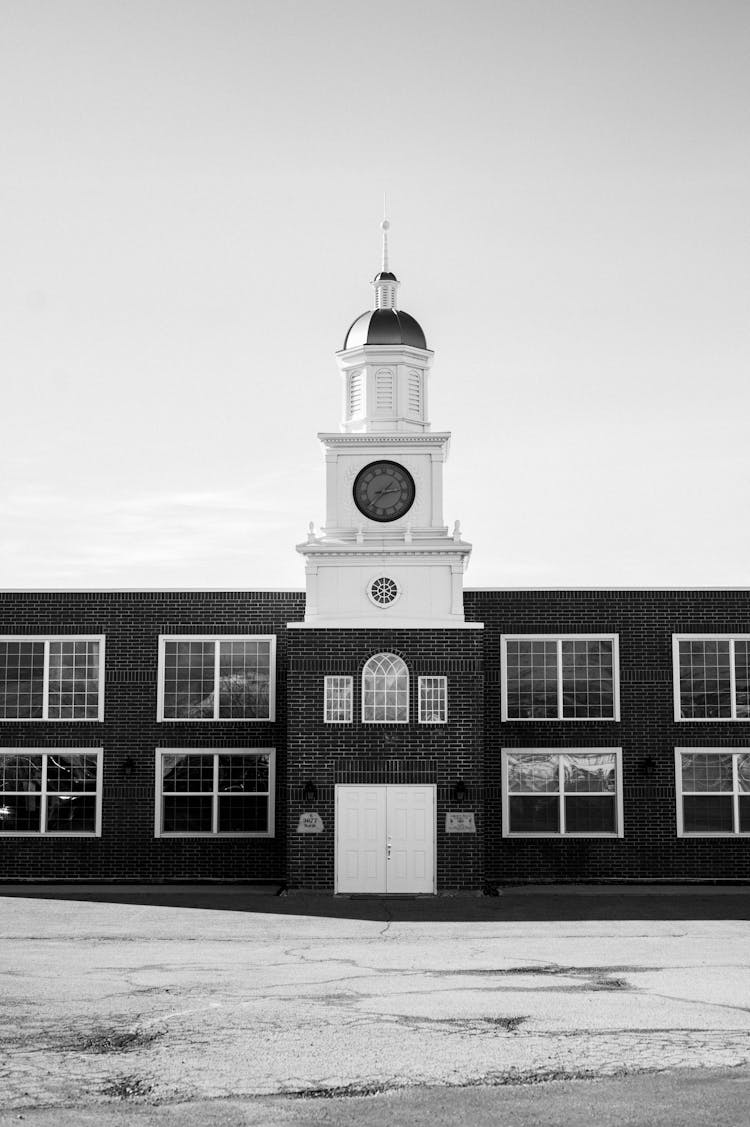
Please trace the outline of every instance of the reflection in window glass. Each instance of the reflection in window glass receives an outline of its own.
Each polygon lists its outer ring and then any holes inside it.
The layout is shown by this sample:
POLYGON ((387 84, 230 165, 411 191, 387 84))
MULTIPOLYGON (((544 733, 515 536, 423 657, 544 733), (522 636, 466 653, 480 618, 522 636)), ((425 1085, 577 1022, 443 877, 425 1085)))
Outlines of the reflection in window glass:
POLYGON ((687 834, 733 834, 750 832, 750 751, 685 751, 678 752, 677 780, 682 814, 682 833, 687 834))
POLYGON ((418 718, 420 724, 442 724, 447 722, 447 676, 421 676, 418 680, 418 691, 419 707, 418 718))
POLYGON ((615 752, 508 752, 505 756, 508 799, 508 833, 547 834, 616 834, 618 830, 618 813, 616 801, 617 775, 617 758, 615 752))
POLYGON ((557 792, 559 788, 559 756, 555 753, 532 755, 508 755, 508 790, 516 792, 557 792))
POLYGON ((679 640, 679 674, 681 713, 682 719, 718 719, 731 718, 732 712, 731 701, 730 640, 715 640, 711 639, 689 640, 679 640))
POLYGON ((266 835, 272 832, 273 793, 272 752, 209 752, 161 753, 161 833, 187 835, 212 834, 266 835))
POLYGON ((616 714, 615 695, 615 645, 612 637, 539 639, 508 636, 504 641, 504 681, 507 719, 614 719, 616 714))
POLYGON ((99 642, 95 640, 78 641, 69 639, 49 642, 49 692, 48 715, 49 719, 97 719, 99 710, 99 642))
POLYGON ((706 637, 693 638, 675 636, 675 675, 679 698, 679 718, 687 720, 750 720, 750 636, 718 638, 706 637))
POLYGON ((164 649, 164 697, 163 712, 164 718, 183 719, 213 718, 215 709, 214 687, 215 683, 215 641, 166 641, 164 649))
POLYGON ((351 723, 353 719, 353 678, 348 676, 326 676, 324 680, 324 722, 329 723, 351 723))
POLYGON ((15 750, 0 752, 0 833, 96 834, 98 806, 100 800, 99 781, 99 754, 95 752, 44 752, 22 753, 15 750))
POLYGON ((227 639, 164 639, 162 719, 183 720, 246 720, 269 719, 271 715, 272 659, 272 642, 271 638, 244 637, 227 639))
POLYGON ((101 643, 99 639, 70 637, 61 639, 16 639, 0 638, 0 719, 98 720, 100 712, 101 643))
POLYGON ((383 653, 372 657, 364 667, 362 681, 362 722, 375 723, 408 723, 408 704, 409 678, 407 666, 401 658, 393 654, 383 653))
POLYGON ((682 753, 682 785, 685 792, 732 791, 732 754, 682 753))
POLYGON ((506 651, 506 669, 508 712, 509 718, 557 718, 558 712, 557 643, 549 640, 514 640, 508 639, 506 651))
POLYGON ((611 718, 614 713, 613 664, 612 642, 608 640, 588 639, 584 640, 561 640, 563 687, 562 714, 564 718, 611 718))
POLYGON ((237 639, 230 641, 222 641, 219 646, 220 657, 219 670, 219 716, 223 719, 252 719, 268 717, 270 698, 270 641, 258 639, 237 639))
POLYGON ((736 718, 741 719, 750 719, 750 640, 736 640, 734 643, 735 677, 736 709, 736 718))
POLYGON ((45 645, 44 641, 24 642, 0 640, 0 716, 9 719, 32 719, 42 718, 44 683, 44 655, 45 645))

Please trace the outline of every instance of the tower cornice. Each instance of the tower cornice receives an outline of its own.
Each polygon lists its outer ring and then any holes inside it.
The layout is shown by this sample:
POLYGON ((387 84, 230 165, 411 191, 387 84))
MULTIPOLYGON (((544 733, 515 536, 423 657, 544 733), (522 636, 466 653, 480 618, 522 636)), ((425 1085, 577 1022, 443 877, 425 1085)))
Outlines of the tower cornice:
POLYGON ((335 354, 340 364, 356 364, 368 360, 374 363, 397 363, 405 359, 409 359, 423 363, 429 364, 434 356, 434 350, 418 348, 412 345, 400 344, 362 344, 349 348, 338 350, 335 354))
POLYGON ((365 449, 369 447, 400 446, 404 447, 415 446, 448 446, 451 438, 450 432, 362 432, 349 433, 328 432, 319 432, 317 438, 327 447, 361 447, 365 449))

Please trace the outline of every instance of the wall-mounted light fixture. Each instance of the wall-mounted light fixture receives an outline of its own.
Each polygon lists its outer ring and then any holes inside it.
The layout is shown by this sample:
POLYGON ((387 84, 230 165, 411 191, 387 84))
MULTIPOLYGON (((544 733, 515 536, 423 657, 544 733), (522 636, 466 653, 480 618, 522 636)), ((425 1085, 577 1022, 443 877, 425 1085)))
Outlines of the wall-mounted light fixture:
POLYGON ((310 779, 305 784, 302 797, 304 802, 308 803, 316 801, 318 797, 318 790, 314 781, 310 779))
POLYGON ((454 785, 453 790, 453 797, 456 802, 461 803, 467 798, 467 789, 463 779, 458 779, 454 785))
POLYGON ((131 779, 135 772, 136 766, 135 759, 131 756, 127 756, 122 763, 122 774, 125 779, 131 779))
POLYGON ((653 756, 649 755, 640 760, 639 766, 641 775, 647 778, 653 778, 656 772, 656 762, 653 756))

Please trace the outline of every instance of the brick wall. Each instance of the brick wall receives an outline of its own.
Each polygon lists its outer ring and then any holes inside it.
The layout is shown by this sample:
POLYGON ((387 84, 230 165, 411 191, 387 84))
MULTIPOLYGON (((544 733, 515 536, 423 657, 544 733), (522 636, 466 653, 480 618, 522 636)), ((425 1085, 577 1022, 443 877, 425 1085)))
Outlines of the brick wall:
POLYGON ((672 633, 750 633, 750 591, 611 591, 469 591, 464 595, 467 619, 485 622, 486 840, 487 879, 494 882, 609 880, 750 880, 750 842, 746 839, 681 838, 676 837, 674 747, 750 747, 750 722, 675 722, 673 700, 672 633), (501 833, 500 754, 501 747, 623 747, 624 839, 503 839, 501 833), (557 633, 619 633, 620 646, 620 722, 500 722, 500 636, 504 633, 557 633), (653 776, 645 775, 644 760, 650 756, 656 762, 653 776))
POLYGON ((214 879, 235 880, 284 879, 285 803, 276 801, 276 836, 271 839, 155 839, 154 831, 155 749, 159 747, 210 748, 276 747, 277 793, 283 795, 286 782, 286 682, 285 625, 305 613, 302 593, 261 592, 169 592, 0 593, 0 634, 101 633, 106 634, 105 722, 1 722, 0 747, 104 747, 102 838, 16 837, 0 841, 3 878, 161 881, 214 879), (277 722, 156 723, 157 660, 159 634, 213 633, 277 634, 277 722), (121 767, 128 756, 135 760, 135 774, 126 781, 121 767))
POLYGON ((289 630, 288 711, 288 868, 291 887, 334 889, 334 790, 336 783, 434 783, 437 787, 437 888, 481 888, 483 877, 482 752, 482 630, 321 630, 289 630), (410 672, 409 724, 363 724, 361 720, 361 673, 367 659, 380 652, 396 653, 405 660, 410 672), (448 679, 448 723, 441 726, 417 724, 417 678, 421 675, 446 675, 448 679), (324 676, 352 675, 354 684, 354 723, 334 726, 323 722, 324 676), (461 777, 470 789, 462 808, 476 810, 478 835, 445 835, 445 810, 459 808, 452 798, 453 785, 461 777), (300 835, 296 831, 300 812, 316 808, 325 826, 321 835, 300 835), (317 803, 302 803, 302 788, 310 778, 317 784, 317 803))
POLYGON ((467 619, 485 623, 485 630, 286 630, 304 617, 303 592, 180 592, 0 593, 0 634, 101 633, 106 635, 105 722, 1 722, 0 747, 104 747, 103 833, 101 838, 8 838, 0 841, 4 879, 171 880, 286 878, 297 887, 333 888, 335 783, 436 783, 438 800, 438 888, 477 888, 484 882, 614 880, 750 880, 750 842, 746 839, 676 838, 674 747, 750 747, 750 722, 697 722, 673 720, 672 633, 750 633, 750 591, 495 591, 466 592, 467 619), (502 839, 501 829, 500 747, 623 747, 625 839, 502 839), (277 748, 276 836, 272 839, 154 839, 154 752, 156 747, 277 748), (157 636, 175 633, 274 633, 277 638, 277 722, 156 723, 157 636), (619 633, 621 722, 500 722, 500 635, 534 633, 619 633), (360 718, 360 677, 365 659, 382 650, 401 654, 411 671, 411 719, 408 725, 362 725, 360 718), (323 679, 326 674, 353 675, 355 698, 353 725, 323 724, 323 679), (448 676, 448 725, 416 724, 418 675, 448 676), (476 811, 478 835, 444 835, 445 810, 458 808, 451 791, 460 777, 470 789, 462 809, 476 811), (326 828, 321 836, 295 833, 301 809, 318 808, 326 828), (302 789, 309 778, 319 787, 317 804, 302 803, 302 789), (136 761, 135 775, 126 781, 121 767, 128 756, 136 761), (655 774, 645 774, 645 759, 654 759, 655 774))

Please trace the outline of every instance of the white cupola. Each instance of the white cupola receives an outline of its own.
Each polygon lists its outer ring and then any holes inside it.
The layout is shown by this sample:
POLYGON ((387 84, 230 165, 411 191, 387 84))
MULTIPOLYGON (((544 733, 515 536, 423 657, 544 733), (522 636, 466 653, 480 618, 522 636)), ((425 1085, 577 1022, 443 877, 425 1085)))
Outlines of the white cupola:
POLYGON ((388 219, 381 222, 383 244, 381 269, 373 280, 374 308, 360 315, 347 330, 343 349, 336 354, 344 383, 344 399, 341 429, 346 433, 409 431, 429 431, 427 394, 428 374, 433 354, 427 347, 425 335, 419 323, 409 314, 397 307, 399 282, 388 266, 388 219))
POLYGON ((428 412, 428 375, 433 357, 418 321, 397 307, 399 283, 388 264, 388 220, 382 220, 383 250, 381 268, 374 280, 374 308, 358 317, 347 331, 343 349, 335 354, 344 380, 344 404, 339 433, 319 433, 326 462, 325 524, 318 533, 312 524, 306 541, 296 546, 306 563, 306 610, 304 628, 358 627, 477 628, 464 620, 463 578, 472 546, 463 540, 457 521, 450 533, 443 516, 443 470, 448 454, 450 433, 431 431, 428 412))

